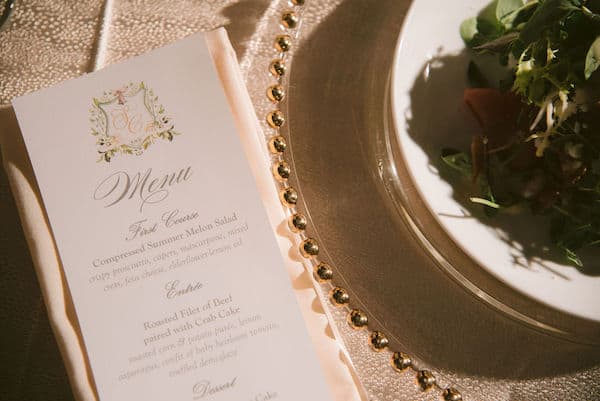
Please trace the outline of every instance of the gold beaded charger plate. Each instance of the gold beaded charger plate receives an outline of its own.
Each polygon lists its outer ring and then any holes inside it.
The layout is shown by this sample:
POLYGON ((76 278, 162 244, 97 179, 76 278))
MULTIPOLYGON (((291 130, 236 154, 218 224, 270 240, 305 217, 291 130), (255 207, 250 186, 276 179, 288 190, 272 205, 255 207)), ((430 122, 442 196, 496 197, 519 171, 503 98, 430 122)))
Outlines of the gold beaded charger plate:
MULTIPOLYGON (((306 3, 302 17, 303 25, 299 39, 292 41, 293 65, 288 71, 287 95, 281 106, 287 122, 281 129, 287 140, 286 160, 293 166, 290 184, 298 190, 300 197, 297 208, 310 219, 305 235, 316 238, 320 247, 319 260, 332 264, 334 285, 347 289, 351 307, 365 311, 369 321, 369 330, 383 332, 389 340, 389 354, 370 352, 368 333, 347 330, 346 313, 330 308, 349 350, 358 375, 371 397, 377 400, 440 399, 442 392, 422 391, 416 385, 418 374, 394 371, 389 364, 391 351, 403 351, 410 355, 415 365, 433 372, 441 388, 456 387, 466 399, 515 400, 592 400, 600 398, 600 350, 598 346, 598 327, 590 320, 557 311, 518 292, 484 270, 452 240, 425 203, 408 170, 395 134, 389 93, 395 50, 410 1, 384 0, 373 3, 338 0, 306 3)), ((288 2, 282 1, 265 19, 275 26, 288 2)), ((266 101, 256 112, 264 118, 273 107, 266 101)), ((268 47, 280 30, 266 27, 268 47)), ((271 83, 262 81, 257 83, 265 88, 271 83)))

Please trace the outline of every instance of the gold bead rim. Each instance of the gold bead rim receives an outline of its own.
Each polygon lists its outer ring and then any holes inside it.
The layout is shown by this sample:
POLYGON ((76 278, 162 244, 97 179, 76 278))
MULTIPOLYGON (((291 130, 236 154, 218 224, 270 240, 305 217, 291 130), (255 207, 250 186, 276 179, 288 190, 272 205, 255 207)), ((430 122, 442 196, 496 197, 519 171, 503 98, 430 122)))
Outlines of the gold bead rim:
POLYGON ((283 204, 287 206, 293 206, 297 203, 298 199, 298 195, 297 191, 293 188, 292 187, 288 187, 280 192, 280 198, 283 204))
POLYGON ((306 229, 307 225, 307 220, 305 216, 299 213, 294 213, 288 220, 289 226, 292 231, 297 233, 302 231, 306 229))
POLYGON ((330 281, 333 277, 333 271, 331 267, 327 264, 325 263, 319 263, 314 269, 315 275, 318 281, 324 282, 326 281, 330 281))
POLYGON ((285 91, 282 85, 277 84, 270 86, 267 90, 267 98, 270 100, 275 103, 281 102, 285 97, 285 91))
POLYGON ((274 176, 277 180, 281 182, 286 180, 290 177, 291 173, 291 168, 289 164, 285 161, 283 160, 274 164, 272 170, 274 176))
POLYGON ((292 45, 292 41, 290 36, 288 35, 278 35, 276 38, 274 45, 275 49, 280 52, 286 52, 290 50, 292 45))
POLYGON ((436 384, 436 380, 434 375, 433 375, 431 371, 427 370, 420 370, 417 375, 417 380, 422 390, 425 391, 430 389, 436 384))
POLYGON ((283 126, 285 122, 285 118, 283 114, 280 110, 274 110, 268 114, 266 119, 268 124, 273 128, 279 128, 283 126))
POLYGON ((348 322, 352 328, 358 330, 366 328, 368 325, 368 318, 365 313, 358 309, 354 309, 349 312, 348 317, 348 322))
POLYGON ((298 24, 299 20, 297 15, 295 12, 291 11, 287 11, 282 14, 281 21, 285 28, 291 29, 296 28, 298 24))
POLYGON ((287 69, 285 62, 281 59, 276 59, 271 62, 271 63, 269 67, 269 70, 271 74, 275 76, 280 77, 284 76, 287 69))
MULTIPOLYGON (((287 73, 286 54, 292 48, 292 37, 286 33, 275 36, 274 48, 281 53, 278 58, 273 59, 269 66, 269 72, 277 78, 277 84, 270 86, 267 90, 267 98, 274 103, 281 103, 286 96, 282 77, 287 73)), ((423 392, 434 387, 441 390, 433 373, 425 369, 419 370, 414 366, 410 356, 401 352, 394 352, 391 358, 391 364, 395 370, 402 371, 411 368, 417 372, 416 379, 423 392)), ((268 113, 266 120, 269 126, 277 130, 276 135, 267 142, 271 154, 282 154, 288 147, 285 138, 278 134, 278 129, 284 125, 285 121, 284 115, 279 109, 268 113)), ((352 309, 347 315, 347 319, 352 328, 357 329, 368 327, 368 316, 359 309, 352 309)), ((286 10, 281 15, 280 22, 283 27, 290 29, 296 28, 300 23, 301 13, 296 13, 295 8, 286 10)), ((343 306, 350 302, 350 294, 342 287, 333 287, 329 294, 332 304, 336 306, 343 306)), ((274 162, 273 171, 276 180, 285 182, 291 174, 291 168, 287 162, 278 156, 279 161, 274 162)), ((373 350, 381 351, 389 347, 389 340, 382 332, 374 331, 369 334, 369 342, 373 350)), ((319 262, 312 270, 317 281, 330 281, 333 277, 333 271, 327 263, 319 262)), ((300 244, 300 252, 307 259, 318 255, 319 249, 318 243, 312 238, 307 238, 300 244)), ((285 205, 293 208, 298 200, 298 194, 295 189, 286 185, 280 192, 281 201, 285 205)), ((298 233, 305 229, 307 223, 305 217, 299 213, 295 213, 287 220, 291 231, 298 233)), ((462 401, 462 394, 454 388, 449 387, 444 389, 441 395, 444 401, 462 401)), ((297 7, 305 5, 305 0, 288 0, 290 5, 297 7)))
POLYGON ((275 154, 282 153, 286 150, 287 146, 287 144, 284 137, 279 135, 276 136, 271 138, 269 142, 269 149, 271 153, 275 154))
POLYGON ((412 361, 409 355, 406 354, 402 352, 394 352, 391 359, 391 363, 395 370, 399 371, 403 371, 412 366, 412 361))
POLYGON ((330 294, 330 298, 332 302, 335 306, 341 306, 347 304, 350 300, 350 299, 349 295, 346 290, 340 287, 336 287, 331 290, 330 294))
POLYGON ((462 396, 460 392, 456 389, 451 387, 445 389, 442 395, 444 400, 445 401, 462 401, 462 396))
POLYGON ((373 331, 370 336, 369 341, 370 344, 373 349, 378 352, 383 350, 387 348, 389 344, 389 341, 386 336, 382 332, 378 331, 373 331))
POLYGON ((302 255, 306 258, 316 257, 319 253, 319 246, 315 238, 307 238, 301 243, 300 247, 300 251, 302 255))

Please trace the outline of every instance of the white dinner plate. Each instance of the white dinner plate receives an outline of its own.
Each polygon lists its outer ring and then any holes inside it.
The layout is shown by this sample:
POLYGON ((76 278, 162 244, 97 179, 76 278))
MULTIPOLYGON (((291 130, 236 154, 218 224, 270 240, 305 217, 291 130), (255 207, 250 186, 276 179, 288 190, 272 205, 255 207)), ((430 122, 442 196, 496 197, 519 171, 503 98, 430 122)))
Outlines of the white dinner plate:
POLYGON ((543 217, 533 217, 525 214, 487 218, 479 212, 480 208, 469 203, 467 193, 453 188, 451 175, 445 175, 441 166, 440 152, 443 147, 451 147, 467 151, 472 133, 477 127, 463 103, 463 89, 467 86, 466 74, 469 57, 459 33, 459 26, 464 19, 475 15, 487 4, 489 0, 473 0, 446 2, 430 0, 415 0, 407 16, 397 47, 391 84, 393 117, 399 143, 409 171, 422 198, 432 213, 456 244, 462 248, 473 260, 498 279, 531 298, 562 312, 600 322, 600 273, 597 266, 588 265, 600 262, 599 258, 588 260, 587 272, 571 266, 555 252, 546 237, 547 223, 543 217))

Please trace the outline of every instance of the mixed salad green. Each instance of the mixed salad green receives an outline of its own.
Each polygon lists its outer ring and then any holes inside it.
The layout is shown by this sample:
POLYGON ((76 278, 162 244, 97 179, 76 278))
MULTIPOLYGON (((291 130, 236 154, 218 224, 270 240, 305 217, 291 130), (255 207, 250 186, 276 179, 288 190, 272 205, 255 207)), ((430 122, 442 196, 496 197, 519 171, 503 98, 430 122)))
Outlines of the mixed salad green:
POLYGON ((465 20, 459 29, 465 43, 474 53, 468 72, 472 87, 465 90, 464 99, 482 128, 472 139, 469 153, 444 148, 442 157, 445 162, 477 183, 479 193, 469 200, 482 205, 488 215, 519 205, 527 205, 533 213, 546 215, 550 220, 550 238, 572 264, 582 267, 581 249, 600 246, 600 71, 600 0, 495 0, 474 17, 465 20), (492 78, 477 60, 493 56, 503 67, 501 77, 492 78))

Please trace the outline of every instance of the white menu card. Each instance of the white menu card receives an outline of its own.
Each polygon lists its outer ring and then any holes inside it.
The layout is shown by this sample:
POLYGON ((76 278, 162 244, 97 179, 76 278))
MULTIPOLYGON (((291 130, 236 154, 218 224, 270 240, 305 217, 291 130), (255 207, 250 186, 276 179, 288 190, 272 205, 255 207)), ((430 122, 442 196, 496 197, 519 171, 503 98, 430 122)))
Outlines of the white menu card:
POLYGON ((192 400, 237 401, 325 401, 330 399, 268 220, 233 123, 232 115, 202 33, 130 60, 15 100, 14 105, 50 222, 79 321, 100 401, 188 401, 192 400))

